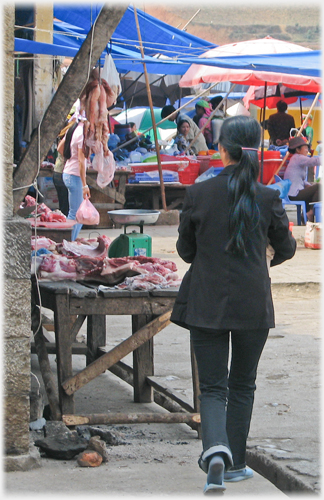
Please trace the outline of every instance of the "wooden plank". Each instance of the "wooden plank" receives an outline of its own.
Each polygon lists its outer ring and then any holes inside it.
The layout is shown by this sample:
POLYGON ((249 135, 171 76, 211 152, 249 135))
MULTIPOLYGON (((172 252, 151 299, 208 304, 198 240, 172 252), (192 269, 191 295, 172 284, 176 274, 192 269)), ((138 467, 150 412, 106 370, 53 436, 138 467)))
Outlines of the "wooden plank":
POLYGON ((94 179, 93 179, 88 175, 86 175, 86 179, 87 183, 91 188, 95 189, 100 192, 115 200, 123 205, 124 205, 125 201, 125 196, 114 189, 108 186, 104 188, 100 188, 94 179))
POLYGON ((63 423, 68 426, 108 424, 109 425, 114 424, 159 423, 171 424, 178 423, 200 423, 200 414, 180 413, 136 413, 132 414, 114 413, 110 413, 108 414, 86 414, 82 415, 64 414, 62 417, 63 423))
POLYGON ((112 294, 111 295, 112 300, 107 300, 107 295, 104 297, 99 296, 94 299, 88 298, 79 299, 71 297, 70 304, 70 314, 78 315, 79 314, 97 314, 99 310, 101 314, 110 315, 126 315, 147 314, 151 314, 158 316, 173 308, 175 297, 140 297, 137 295, 126 297, 117 297, 112 294))
POLYGON ((86 286, 79 282, 71 282, 70 286, 69 287, 71 297, 76 297, 81 299, 86 297, 90 298, 94 298, 98 295, 97 290, 95 287, 90 287, 86 286))
POLYGON ((117 187, 118 192, 124 196, 125 196, 126 187, 127 179, 127 174, 129 173, 124 173, 124 175, 121 171, 119 178, 119 180, 118 189, 117 187))
POLYGON ((109 368, 109 371, 123 380, 130 385, 133 386, 133 368, 127 365, 121 361, 119 361, 119 362, 109 368))
POLYGON ((177 403, 188 412, 194 413, 195 411, 193 407, 189 402, 190 401, 186 400, 173 392, 171 388, 169 387, 164 383, 164 385, 161 385, 160 380, 156 377, 152 376, 148 376, 147 379, 147 383, 152 386, 155 390, 165 395, 177 403))
POLYGON ((58 294, 64 294, 69 293, 70 287, 73 282, 71 281, 67 281, 63 280, 65 281, 40 281, 39 284, 41 292, 43 291, 47 291, 51 293, 58 294))
POLYGON ((54 324, 50 323, 43 323, 43 329, 44 327, 47 331, 48 332, 54 332, 54 324))
POLYGON ((76 337, 85 320, 86 316, 87 315, 78 315, 72 327, 71 332, 71 342, 74 342, 76 339, 76 337))
POLYGON ((116 289, 112 288, 108 288, 106 289, 100 289, 99 292, 101 294, 106 298, 112 298, 110 299, 125 297, 130 297, 131 295, 129 290, 116 289))
POLYGON ((62 382, 62 388, 67 395, 71 395, 79 389, 102 373, 118 361, 147 341, 168 325, 170 322, 171 310, 160 316, 142 328, 133 335, 105 354, 74 376, 66 378, 64 382, 62 382))
MULTIPOLYGON (((147 382, 146 377, 150 375, 154 375, 154 365, 153 342, 153 338, 152 338, 133 351, 133 365, 134 369, 133 376, 134 398, 134 402, 145 403, 153 402, 153 389, 147 382)), ((153 320, 153 315, 137 315, 132 317, 132 332, 135 333, 153 320)))
POLYGON ((183 203, 184 199, 182 198, 177 198, 169 204, 167 208, 169 209, 167 210, 172 210, 176 208, 181 204, 183 203))
MULTIPOLYGON (((86 355, 87 351, 87 346, 83 343, 79 342, 76 342, 72 343, 72 355, 86 355)), ((54 342, 46 342, 46 348, 47 354, 56 354, 57 352, 56 343, 54 342)), ((32 353, 36 353, 36 349, 35 344, 33 341, 31 344, 31 351, 32 353)))
MULTIPOLYGON (((87 83, 89 68, 94 67, 98 59, 105 48, 127 8, 127 4, 119 6, 111 6, 104 4, 97 18, 69 68, 45 113, 39 126, 32 135, 31 140, 21 161, 14 173, 13 188, 14 213, 18 210, 20 204, 28 190, 28 186, 33 183, 38 171, 38 160, 42 161, 63 127, 67 114, 87 83), (38 142, 38 134, 40 137, 38 142)), ((119 198, 117 201, 123 202, 119 198)))
POLYGON ((97 210, 110 210, 121 209, 125 206, 123 204, 117 203, 96 203, 94 202, 93 204, 97 210))
POLYGON ((88 365, 97 359, 97 353, 98 347, 106 345, 106 315, 88 315, 87 324, 87 347, 86 364, 88 365))
POLYGON ((159 289, 154 289, 149 292, 151 296, 156 297, 168 297, 168 298, 172 297, 176 298, 178 294, 179 290, 179 287, 173 287, 175 288, 159 289))

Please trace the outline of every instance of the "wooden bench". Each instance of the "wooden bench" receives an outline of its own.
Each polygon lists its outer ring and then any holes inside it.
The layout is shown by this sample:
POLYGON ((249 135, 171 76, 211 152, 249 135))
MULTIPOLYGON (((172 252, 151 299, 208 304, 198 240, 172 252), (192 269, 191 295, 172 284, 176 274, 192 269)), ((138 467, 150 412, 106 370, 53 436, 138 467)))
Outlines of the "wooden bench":
MULTIPOLYGON (((32 327, 35 334, 31 352, 37 352, 41 371, 51 410, 53 419, 62 419, 68 426, 87 422, 96 423, 124 423, 130 416, 119 414, 78 416, 74 415, 74 393, 108 369, 134 387, 134 402, 145 403, 154 401, 173 413, 158 417, 158 421, 171 422, 185 422, 193 428, 199 431, 200 427, 197 369, 192 351, 192 369, 194 389, 194 401, 192 405, 175 394, 167 387, 160 385, 154 374, 153 337, 170 323, 170 316, 178 290, 172 289, 145 291, 134 291, 113 289, 99 290, 98 285, 71 281, 39 282, 39 288, 32 280, 32 327), (132 315, 132 331, 129 337, 109 351, 106 350, 106 315, 132 315), (39 320, 39 305, 54 312, 55 343, 46 342, 39 320), (73 376, 72 357, 73 353, 86 355, 86 367, 73 376), (48 354, 54 352, 57 357, 57 369, 58 395, 49 365, 48 354), (76 342, 76 337, 81 327, 87 318, 87 346, 76 342), (133 355, 133 368, 127 365, 120 360, 132 351, 133 355)), ((156 421, 156 415, 133 414, 132 421, 149 422, 156 421)))

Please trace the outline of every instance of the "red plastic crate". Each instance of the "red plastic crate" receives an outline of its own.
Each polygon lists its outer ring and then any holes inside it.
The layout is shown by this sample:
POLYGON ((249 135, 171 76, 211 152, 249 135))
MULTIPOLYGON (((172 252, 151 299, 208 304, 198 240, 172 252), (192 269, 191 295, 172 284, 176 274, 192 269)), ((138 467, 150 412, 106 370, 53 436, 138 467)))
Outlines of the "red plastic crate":
MULTIPOLYGON (((142 173, 151 171, 158 170, 158 163, 156 162, 150 162, 146 163, 129 163, 128 166, 131 167, 133 173, 142 173)), ((183 160, 181 161, 177 160, 173 160, 167 162, 161 161, 162 170, 165 170, 178 171, 180 167, 181 169, 189 164, 189 160, 183 160)))
POLYGON ((189 166, 183 169, 179 169, 178 173, 179 175, 179 182, 183 184, 193 184, 198 176, 199 175, 200 163, 198 162, 192 162, 189 166))

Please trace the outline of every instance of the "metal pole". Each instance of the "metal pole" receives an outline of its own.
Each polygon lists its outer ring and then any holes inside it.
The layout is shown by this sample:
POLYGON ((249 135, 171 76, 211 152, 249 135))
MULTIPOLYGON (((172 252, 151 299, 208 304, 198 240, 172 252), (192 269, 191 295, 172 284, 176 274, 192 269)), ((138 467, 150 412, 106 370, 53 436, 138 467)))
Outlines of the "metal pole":
POLYGON ((263 179, 264 159, 264 140, 265 120, 266 101, 267 87, 267 82, 265 82, 264 93, 263 115, 263 117, 261 131, 261 163, 260 178, 260 182, 263 183, 263 179))

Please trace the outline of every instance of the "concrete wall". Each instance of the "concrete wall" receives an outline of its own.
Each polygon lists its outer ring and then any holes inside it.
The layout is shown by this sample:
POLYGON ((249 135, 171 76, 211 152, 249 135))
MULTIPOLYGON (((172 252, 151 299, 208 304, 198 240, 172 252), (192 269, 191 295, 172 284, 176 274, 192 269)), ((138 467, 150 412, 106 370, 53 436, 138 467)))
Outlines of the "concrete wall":
POLYGON ((3 174, 3 229, 2 234, 6 236, 2 239, 3 274, 2 285, 3 291, 3 370, 5 383, 3 395, 4 435, 5 470, 26 470, 40 465, 39 452, 34 446, 30 446, 29 433, 30 403, 29 399, 30 383, 30 338, 31 330, 30 307, 30 240, 31 232, 30 225, 20 217, 13 217, 12 176, 13 172, 14 104, 14 62, 13 58, 14 44, 14 6, 8 5, 3 8, 3 82, 7 82, 3 87, 3 114, 6 118, 3 128, 2 146, 3 174))

